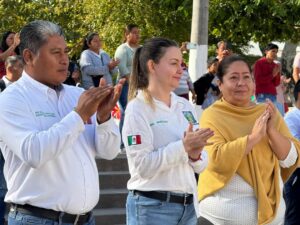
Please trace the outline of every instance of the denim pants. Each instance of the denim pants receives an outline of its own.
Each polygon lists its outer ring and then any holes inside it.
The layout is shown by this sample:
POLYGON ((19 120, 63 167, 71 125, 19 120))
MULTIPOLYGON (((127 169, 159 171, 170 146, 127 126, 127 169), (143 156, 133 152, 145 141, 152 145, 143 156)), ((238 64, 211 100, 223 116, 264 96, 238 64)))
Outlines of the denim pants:
POLYGON ((268 99, 272 101, 274 103, 276 103, 276 95, 268 94, 257 94, 256 97, 257 102, 262 103, 266 102, 266 99, 268 99))
MULTIPOLYGON (((119 128, 121 136, 122 137, 122 130, 124 121, 126 105, 127 105, 128 95, 128 91, 129 85, 127 81, 126 81, 123 86, 119 100, 119 106, 121 114, 120 122, 119 124, 119 128)), ((121 139, 121 145, 124 145, 123 144, 122 138, 121 139)))
MULTIPOLYGON (((8 216, 8 225, 72 225, 72 223, 64 223, 48 219, 40 218, 42 217, 37 217, 29 215, 24 214, 24 213, 13 211, 14 212, 10 212, 8 216)), ((95 220, 93 216, 91 216, 90 220, 86 223, 83 225, 95 225, 95 220)))
POLYGON ((2 225, 1 223, 4 221, 6 209, 6 205, 4 201, 4 197, 0 197, 0 225, 2 225))
POLYGON ((137 195, 133 195, 132 191, 130 191, 127 197, 126 208, 126 224, 129 225, 197 225, 197 218, 195 210, 193 203, 186 205, 153 199, 137 195))
POLYGON ((300 168, 297 168, 287 182, 286 183, 285 182, 283 195, 286 205, 285 220, 284 224, 287 225, 291 225, 300 224, 300 173, 300 168))
POLYGON ((272 101, 277 109, 278 109, 281 115, 284 116, 284 106, 278 102, 277 103, 276 96, 277 95, 267 94, 258 94, 257 96, 256 94, 256 99, 258 103, 262 103, 266 102, 266 99, 268 99, 272 101))

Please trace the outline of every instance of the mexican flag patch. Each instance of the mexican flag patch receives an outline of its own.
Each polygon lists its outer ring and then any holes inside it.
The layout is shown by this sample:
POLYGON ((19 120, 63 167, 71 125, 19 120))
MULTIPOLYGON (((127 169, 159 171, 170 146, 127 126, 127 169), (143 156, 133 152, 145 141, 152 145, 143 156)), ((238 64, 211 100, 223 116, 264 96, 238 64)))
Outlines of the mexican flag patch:
POLYGON ((141 144, 141 135, 134 135, 126 137, 128 138, 128 144, 129 146, 133 145, 137 145, 141 144))

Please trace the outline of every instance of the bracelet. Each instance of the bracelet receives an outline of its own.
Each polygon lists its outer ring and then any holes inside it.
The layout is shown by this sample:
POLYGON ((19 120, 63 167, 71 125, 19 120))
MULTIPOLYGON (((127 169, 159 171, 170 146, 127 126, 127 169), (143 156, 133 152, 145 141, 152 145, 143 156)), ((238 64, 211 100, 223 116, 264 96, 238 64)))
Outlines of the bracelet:
POLYGON ((189 156, 189 158, 188 156, 189 160, 192 160, 190 161, 195 162, 201 159, 201 152, 198 157, 197 159, 196 157, 196 159, 189 156))

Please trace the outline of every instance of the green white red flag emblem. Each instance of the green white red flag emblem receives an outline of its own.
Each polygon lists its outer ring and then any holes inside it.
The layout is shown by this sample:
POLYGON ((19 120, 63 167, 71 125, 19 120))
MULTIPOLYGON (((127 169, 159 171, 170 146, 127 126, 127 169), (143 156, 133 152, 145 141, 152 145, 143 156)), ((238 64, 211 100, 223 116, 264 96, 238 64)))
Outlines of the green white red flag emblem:
POLYGON ((133 145, 137 145, 141 144, 141 135, 131 135, 133 136, 128 136, 128 144, 129 146, 133 145))

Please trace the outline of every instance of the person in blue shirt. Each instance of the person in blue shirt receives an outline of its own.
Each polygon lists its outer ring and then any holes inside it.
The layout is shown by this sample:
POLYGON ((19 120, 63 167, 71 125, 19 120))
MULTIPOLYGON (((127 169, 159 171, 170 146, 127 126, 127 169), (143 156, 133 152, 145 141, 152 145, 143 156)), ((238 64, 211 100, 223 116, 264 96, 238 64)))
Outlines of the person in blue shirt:
MULTIPOLYGON (((284 187, 284 197, 286 205, 285 225, 300 224, 300 219, 299 215, 300 211, 300 168, 297 168, 295 171, 286 183, 284 187)), ((285 115, 284 119, 293 136, 299 140, 300 140, 300 79, 296 84, 294 89, 295 107, 285 115)))

